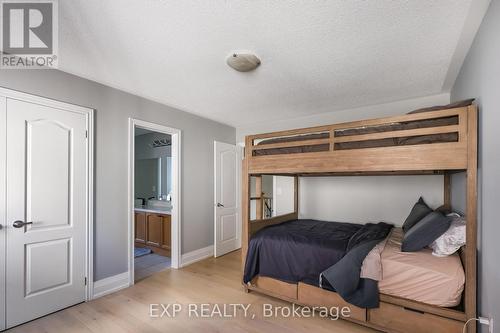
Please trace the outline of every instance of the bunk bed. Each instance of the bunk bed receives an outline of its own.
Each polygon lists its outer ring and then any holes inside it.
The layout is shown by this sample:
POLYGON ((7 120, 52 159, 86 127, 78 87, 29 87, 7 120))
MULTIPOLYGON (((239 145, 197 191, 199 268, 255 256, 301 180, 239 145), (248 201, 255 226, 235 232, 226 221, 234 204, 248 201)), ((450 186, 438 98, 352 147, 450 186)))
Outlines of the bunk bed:
MULTIPOLYGON (((421 110, 398 116, 252 135, 245 137, 245 154, 242 166, 242 262, 245 267, 250 240, 264 228, 282 226, 297 220, 299 215, 298 208, 299 177, 320 176, 377 175, 423 175, 436 174, 443 175, 444 189, 444 209, 451 209, 451 173, 466 172, 466 235, 467 243, 460 250, 456 258, 463 266, 465 285, 460 296, 460 305, 453 307, 444 307, 384 293, 382 287, 379 296, 380 304, 375 308, 358 307, 348 303, 337 293, 303 282, 289 282, 263 275, 254 276, 251 281, 243 284, 246 291, 254 291, 301 305, 310 306, 349 306, 351 310, 350 316, 344 319, 385 332, 444 332, 459 333, 468 319, 476 317, 477 194, 477 108, 470 100, 465 103, 421 110), (250 178, 256 178, 256 193, 261 193, 262 175, 285 175, 294 177, 294 212, 285 215, 264 219, 262 213, 262 203, 258 197, 250 198, 250 178), (256 220, 250 220, 250 199, 257 201, 256 220)), ((476 333, 476 325, 468 325, 468 333, 476 333)))

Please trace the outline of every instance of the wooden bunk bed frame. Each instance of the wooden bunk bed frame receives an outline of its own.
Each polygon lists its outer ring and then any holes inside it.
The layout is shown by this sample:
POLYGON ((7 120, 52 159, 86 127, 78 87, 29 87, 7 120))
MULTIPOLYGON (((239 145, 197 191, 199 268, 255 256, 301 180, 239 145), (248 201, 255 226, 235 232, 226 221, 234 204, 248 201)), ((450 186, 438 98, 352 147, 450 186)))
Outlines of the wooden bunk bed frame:
MULTIPOLYGON (((246 291, 255 291, 301 305, 312 306, 350 306, 351 318, 343 318, 385 332, 462 332, 462 328, 468 318, 476 318, 477 194, 477 106, 472 105, 465 107, 360 121, 246 136, 245 151, 242 167, 242 262, 244 267, 250 237, 263 227, 298 218, 298 177, 314 176, 377 175, 411 175, 444 174, 444 206, 451 209, 451 173, 466 172, 466 216, 467 222, 466 231, 467 245, 461 249, 461 257, 465 272, 466 281, 460 308, 444 308, 383 294, 380 295, 381 303, 378 309, 362 309, 348 304, 336 293, 302 283, 292 284, 266 277, 257 277, 249 284, 244 286, 246 291), (262 204, 258 199, 262 184, 262 175, 287 175, 295 177, 294 213, 262 220, 262 204), (371 148, 335 150, 335 143, 447 133, 458 133, 458 141, 452 142, 371 148), (335 133, 339 130, 458 116, 458 125, 442 126, 336 137, 335 133), (254 151, 259 150, 324 144, 329 143, 328 151, 255 156, 254 151), (265 139, 299 136, 328 131, 329 138, 273 143, 261 142, 265 139), (257 201, 257 220, 250 220, 250 178, 255 176, 257 198, 251 198, 257 201)), ((468 333, 476 333, 476 325, 472 323, 468 325, 468 333)))

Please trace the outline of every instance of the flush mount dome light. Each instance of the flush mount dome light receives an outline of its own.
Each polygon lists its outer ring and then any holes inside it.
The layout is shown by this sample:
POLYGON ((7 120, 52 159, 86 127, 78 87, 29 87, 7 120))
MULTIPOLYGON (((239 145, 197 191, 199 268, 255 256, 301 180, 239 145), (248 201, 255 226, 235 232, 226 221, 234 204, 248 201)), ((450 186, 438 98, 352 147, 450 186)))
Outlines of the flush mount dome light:
POLYGON ((257 68, 261 63, 260 59, 256 55, 249 53, 244 53, 234 52, 227 57, 226 61, 229 66, 237 71, 242 72, 246 72, 251 71, 257 68))

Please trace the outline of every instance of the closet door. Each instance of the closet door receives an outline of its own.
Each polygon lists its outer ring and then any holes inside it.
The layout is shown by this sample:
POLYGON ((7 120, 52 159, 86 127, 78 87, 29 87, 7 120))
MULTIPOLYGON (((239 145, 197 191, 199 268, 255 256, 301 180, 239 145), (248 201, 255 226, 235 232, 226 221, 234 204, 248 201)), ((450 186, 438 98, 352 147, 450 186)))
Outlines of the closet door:
MULTIPOLYGON (((5 275, 6 245, 6 235, 5 206, 5 188, 6 148, 6 140, 5 135, 0 135, 0 331, 4 329, 6 324, 5 319, 6 312, 5 275)), ((0 133, 6 133, 6 98, 1 96, 0 97, 0 133)))
POLYGON ((7 155, 6 170, 7 184, 6 223, 7 239, 6 282, 8 287, 6 291, 6 326, 11 327, 75 304, 85 300, 86 239, 87 217, 87 120, 83 114, 14 99, 7 98, 6 125, 7 155))

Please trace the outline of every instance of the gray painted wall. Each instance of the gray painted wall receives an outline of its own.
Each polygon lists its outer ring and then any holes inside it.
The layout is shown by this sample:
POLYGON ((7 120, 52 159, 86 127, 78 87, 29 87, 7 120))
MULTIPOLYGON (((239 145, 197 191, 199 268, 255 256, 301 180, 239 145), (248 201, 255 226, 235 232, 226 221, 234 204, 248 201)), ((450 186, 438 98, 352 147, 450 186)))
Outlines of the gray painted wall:
POLYGON ((419 197, 422 196, 429 206, 436 208, 443 204, 444 182, 442 175, 419 175, 417 176, 385 176, 305 177, 300 179, 299 208, 300 217, 322 220, 347 222, 363 224, 369 222, 385 221, 396 225, 401 226, 419 197))
POLYGON ((88 107, 96 109, 95 158, 95 279, 98 280, 127 271, 127 177, 128 151, 127 147, 128 129, 128 118, 131 117, 172 127, 182 129, 182 220, 181 224, 182 236, 182 254, 213 244, 213 140, 235 144, 235 129, 231 127, 184 112, 87 80, 57 70, 5 70, 0 72, 0 86, 88 107))
MULTIPOLYGON (((498 127, 500 123, 500 42, 499 36, 500 28, 500 0, 493 0, 484 19, 482 24, 451 93, 452 100, 458 100, 475 96, 480 109, 479 118, 479 166, 480 200, 479 204, 480 226, 479 233, 480 237, 479 248, 479 315, 492 317, 496 320, 497 331, 500 318, 500 267, 498 259, 500 252, 500 243, 498 239, 500 232, 500 223, 498 217, 498 202, 500 195, 500 143, 498 127)), ((464 178, 462 174, 453 178, 453 205, 464 211, 464 178)), ((487 327, 483 327, 483 332, 487 332, 487 327)))

